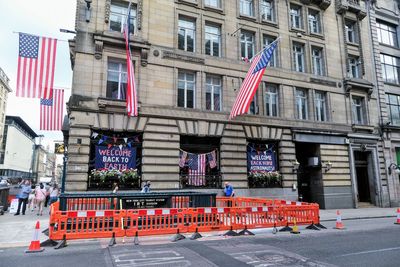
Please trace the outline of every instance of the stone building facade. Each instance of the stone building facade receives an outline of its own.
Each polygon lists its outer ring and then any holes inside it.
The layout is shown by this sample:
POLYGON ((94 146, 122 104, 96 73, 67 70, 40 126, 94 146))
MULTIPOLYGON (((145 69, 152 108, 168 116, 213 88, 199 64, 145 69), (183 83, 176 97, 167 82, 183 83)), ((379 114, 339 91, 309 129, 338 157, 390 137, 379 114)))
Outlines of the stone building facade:
POLYGON ((76 35, 70 44, 73 73, 72 95, 68 103, 69 123, 67 191, 82 191, 98 189, 90 178, 91 170, 95 168, 95 151, 97 146, 136 147, 136 164, 142 180, 151 180, 154 190, 199 190, 221 192, 223 181, 232 182, 237 195, 272 197, 317 202, 323 208, 349 208, 365 205, 389 206, 389 191, 379 124, 379 95, 374 86, 373 50, 370 45, 370 22, 365 1, 352 0, 301 0, 297 1, 259 0, 135 0, 132 8, 134 32, 130 37, 139 101, 139 117, 127 117, 124 98, 126 60, 122 26, 127 14, 128 1, 99 0, 88 3, 83 0, 77 0, 76 35), (263 77, 248 114, 228 120, 230 111, 249 66, 247 59, 280 36, 274 57, 263 77), (248 155, 255 151, 259 155, 272 154, 274 166, 281 176, 281 180, 272 185, 261 185, 250 181, 248 155), (188 183, 188 169, 179 165, 183 151, 193 155, 208 154, 213 150, 216 154, 216 167, 206 166, 206 183, 188 183))
POLYGON ((380 129, 380 134, 384 142, 385 162, 385 166, 387 173, 388 202, 393 206, 398 206, 400 203, 400 178, 399 174, 400 154, 400 113, 399 109, 400 105, 400 8, 400 1, 394 0, 390 1, 372 1, 368 13, 371 32, 371 42, 373 49, 373 56, 372 60, 376 66, 374 76, 374 81, 379 97, 380 119, 379 117, 380 129))
MULTIPOLYGON (((5 124, 5 118, 7 103, 8 97, 8 93, 12 92, 9 82, 10 81, 8 77, 3 70, 3 69, 0 68, 0 143, 4 142, 3 141, 3 136, 5 124)), ((5 152, 3 148, 0 148, 0 162, 4 161, 5 152)))

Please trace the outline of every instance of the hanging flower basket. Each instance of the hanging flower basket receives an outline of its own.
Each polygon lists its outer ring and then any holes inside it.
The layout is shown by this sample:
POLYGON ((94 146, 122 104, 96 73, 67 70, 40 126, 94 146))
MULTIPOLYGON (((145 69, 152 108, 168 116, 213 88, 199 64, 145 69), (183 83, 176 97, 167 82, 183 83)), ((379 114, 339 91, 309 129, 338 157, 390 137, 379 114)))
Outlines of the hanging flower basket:
POLYGON ((276 172, 249 172, 248 179, 250 189, 251 188, 262 188, 281 187, 282 185, 282 175, 278 172, 274 171, 276 172))
POLYGON ((104 184, 109 182, 109 181, 125 183, 130 183, 135 182, 139 180, 139 177, 137 169, 126 169, 122 170, 112 169, 93 169, 90 173, 90 178, 93 180, 98 180, 99 182, 104 184))

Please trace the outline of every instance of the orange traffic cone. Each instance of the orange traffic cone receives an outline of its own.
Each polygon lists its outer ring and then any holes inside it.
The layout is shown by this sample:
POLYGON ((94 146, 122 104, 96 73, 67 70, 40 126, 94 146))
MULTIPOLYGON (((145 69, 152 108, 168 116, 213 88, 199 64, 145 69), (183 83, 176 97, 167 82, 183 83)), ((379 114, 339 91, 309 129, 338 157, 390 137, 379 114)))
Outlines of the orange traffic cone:
POLYGON ((34 234, 33 239, 31 242, 29 247, 28 250, 25 251, 25 253, 31 253, 40 252, 44 251, 44 248, 41 248, 40 245, 39 235, 40 231, 40 225, 39 221, 37 221, 34 234))
POLYGON ((343 226, 341 215, 339 210, 337 210, 337 214, 336 227, 335 225, 334 229, 338 229, 341 230, 345 229, 344 224, 343 226))
POLYGON ((400 226, 400 208, 398 208, 397 211, 397 219, 395 223, 393 224, 399 224, 400 226))

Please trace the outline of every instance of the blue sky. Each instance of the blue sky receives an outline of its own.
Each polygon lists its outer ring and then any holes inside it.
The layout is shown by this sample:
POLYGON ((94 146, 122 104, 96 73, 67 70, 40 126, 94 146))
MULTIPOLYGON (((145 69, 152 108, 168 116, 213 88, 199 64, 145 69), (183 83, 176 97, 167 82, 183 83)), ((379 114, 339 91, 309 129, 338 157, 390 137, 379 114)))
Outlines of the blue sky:
POLYGON ((0 0, 0 16, 2 23, 0 23, 0 66, 10 79, 10 85, 13 91, 8 96, 7 115, 21 116, 34 131, 45 136, 43 144, 52 146, 52 140, 62 140, 62 132, 39 131, 39 99, 19 98, 15 97, 15 91, 18 53, 18 34, 13 32, 21 32, 60 39, 57 46, 56 64, 54 84, 56 88, 65 88, 65 100, 67 101, 71 93, 72 73, 69 56, 69 50, 68 43, 60 40, 67 40, 73 38, 73 34, 62 33, 58 30, 61 28, 74 30, 75 24, 76 0, 11 0, 13 1, 0 0))

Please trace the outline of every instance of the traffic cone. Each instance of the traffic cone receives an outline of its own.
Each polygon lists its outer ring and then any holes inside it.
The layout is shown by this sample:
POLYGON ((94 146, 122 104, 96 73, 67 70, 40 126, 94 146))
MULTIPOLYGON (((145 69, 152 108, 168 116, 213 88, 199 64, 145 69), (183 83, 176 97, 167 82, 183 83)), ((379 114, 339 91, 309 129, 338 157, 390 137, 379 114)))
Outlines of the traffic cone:
POLYGON ((336 227, 335 225, 334 229, 338 229, 341 230, 345 229, 345 228, 342 222, 341 215, 339 210, 337 210, 337 214, 336 227))
POLYGON ((40 231, 40 225, 39 221, 37 221, 34 234, 33 239, 31 242, 29 247, 28 250, 25 250, 25 253, 33 253, 40 252, 44 251, 44 248, 41 248, 40 245, 39 235, 40 231))
POLYGON ((296 220, 294 220, 294 224, 292 230, 291 229, 290 233, 295 234, 300 234, 300 232, 296 223, 296 220))
POLYGON ((399 224, 400 226, 400 208, 398 208, 397 211, 397 219, 395 223, 393 224, 399 224))

